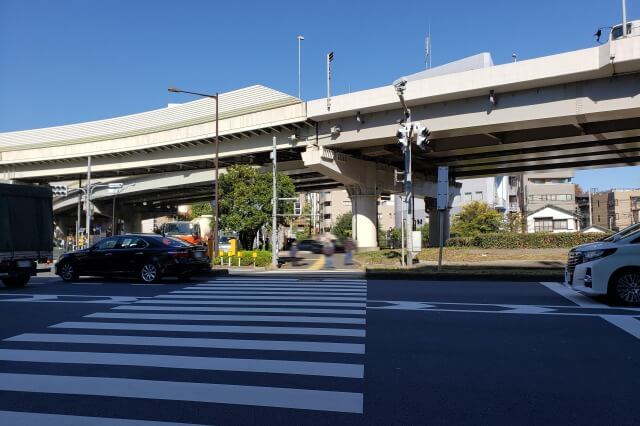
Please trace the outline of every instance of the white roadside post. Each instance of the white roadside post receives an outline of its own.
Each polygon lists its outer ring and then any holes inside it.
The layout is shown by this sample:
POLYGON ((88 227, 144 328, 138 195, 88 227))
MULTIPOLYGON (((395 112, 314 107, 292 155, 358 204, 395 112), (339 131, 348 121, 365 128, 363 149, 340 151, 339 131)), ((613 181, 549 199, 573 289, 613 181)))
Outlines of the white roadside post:
POLYGON ((445 213, 448 209, 449 195, 449 178, 448 167, 442 166, 438 168, 437 200, 437 208, 439 216, 439 248, 438 267, 438 271, 441 271, 442 264, 444 241, 444 225, 445 213))

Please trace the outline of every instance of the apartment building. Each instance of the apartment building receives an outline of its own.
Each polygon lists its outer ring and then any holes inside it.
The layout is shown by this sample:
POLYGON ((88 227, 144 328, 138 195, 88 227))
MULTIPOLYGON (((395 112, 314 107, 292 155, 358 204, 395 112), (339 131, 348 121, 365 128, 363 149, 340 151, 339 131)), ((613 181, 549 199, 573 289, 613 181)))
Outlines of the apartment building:
POLYGON ((592 210, 593 224, 597 225, 601 227, 618 231, 632 224, 640 222, 640 189, 613 189, 609 191, 592 193, 592 210))
POLYGON ((524 190, 526 215, 550 205, 561 208, 566 211, 575 212, 577 207, 575 196, 575 185, 572 181, 574 176, 573 170, 560 171, 530 174, 524 174, 522 183, 524 190))

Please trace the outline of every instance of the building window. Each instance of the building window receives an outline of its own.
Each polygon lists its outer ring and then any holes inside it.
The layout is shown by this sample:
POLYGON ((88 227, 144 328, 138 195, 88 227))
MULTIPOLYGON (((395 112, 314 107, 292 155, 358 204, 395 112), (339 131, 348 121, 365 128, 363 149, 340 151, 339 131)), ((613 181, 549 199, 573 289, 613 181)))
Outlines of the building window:
POLYGON ((597 206, 599 209, 600 205, 600 200, 597 200, 597 206))
POLYGON ((562 220, 554 220, 553 223, 553 229, 556 230, 567 230, 568 228, 568 220, 566 219, 562 220))
POLYGON ((600 222, 601 222, 601 217, 599 214, 597 217, 597 221, 600 222))
POLYGON ((330 207, 331 205, 331 201, 325 201, 324 203, 324 207, 330 207))
POLYGON ((343 205, 346 206, 351 206, 352 204, 351 200, 343 200, 343 205))
POLYGON ((479 201, 483 200, 483 192, 475 192, 474 198, 472 199, 479 201))
POLYGON ((539 201, 569 201, 573 200, 573 194, 537 194, 528 196, 530 202, 539 201))
POLYGON ((466 192, 464 195, 464 201, 467 202, 471 201, 472 199, 472 193, 470 192, 466 192))
POLYGON ((552 218, 536 218, 534 222, 534 231, 537 232, 552 232, 554 228, 554 222, 552 218))
POLYGON ((324 214, 324 219, 326 220, 330 220, 331 218, 331 214, 324 214))

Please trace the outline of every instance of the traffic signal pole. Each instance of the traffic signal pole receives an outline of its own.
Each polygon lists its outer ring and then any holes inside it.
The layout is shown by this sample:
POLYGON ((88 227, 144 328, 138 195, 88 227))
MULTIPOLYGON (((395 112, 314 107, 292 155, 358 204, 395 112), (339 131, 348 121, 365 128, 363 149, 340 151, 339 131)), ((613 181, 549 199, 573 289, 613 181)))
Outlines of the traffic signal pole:
POLYGON ((413 242, 414 220, 414 211, 413 204, 414 200, 412 176, 412 146, 414 142, 421 149, 425 151, 430 150, 429 143, 430 131, 418 122, 412 124, 411 117, 411 110, 407 107, 404 96, 407 81, 404 77, 397 80, 393 83, 397 94, 403 108, 404 117, 400 122, 400 127, 397 132, 397 136, 404 155, 404 200, 402 204, 403 208, 403 220, 405 224, 402 237, 407 250, 407 265, 412 265, 414 252, 413 242))

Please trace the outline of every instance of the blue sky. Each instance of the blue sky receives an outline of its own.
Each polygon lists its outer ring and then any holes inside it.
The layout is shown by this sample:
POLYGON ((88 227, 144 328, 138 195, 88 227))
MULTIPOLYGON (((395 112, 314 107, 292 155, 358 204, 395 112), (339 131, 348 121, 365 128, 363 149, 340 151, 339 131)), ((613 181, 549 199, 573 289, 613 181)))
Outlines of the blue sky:
MULTIPOLYGON (((433 43, 433 66, 485 51, 491 52, 495 63, 509 62, 513 52, 523 59, 594 46, 594 29, 621 21, 620 1, 577 0, 423 1, 241 1, 229 2, 198 0, 169 1, 165 0, 0 0, 0 132, 35 128, 100 119, 144 111, 192 99, 165 91, 171 85, 196 91, 226 91, 258 83, 295 95, 297 91, 297 34, 304 35, 302 59, 302 97, 308 100, 324 96, 324 57, 329 50, 335 51, 332 92, 344 93, 388 84, 398 77, 424 68, 424 38, 430 24, 433 43)), ((640 168, 623 168, 578 172, 575 180, 584 187, 640 187, 640 168)), ((640 0, 628 0, 628 17, 640 19, 640 0)))

